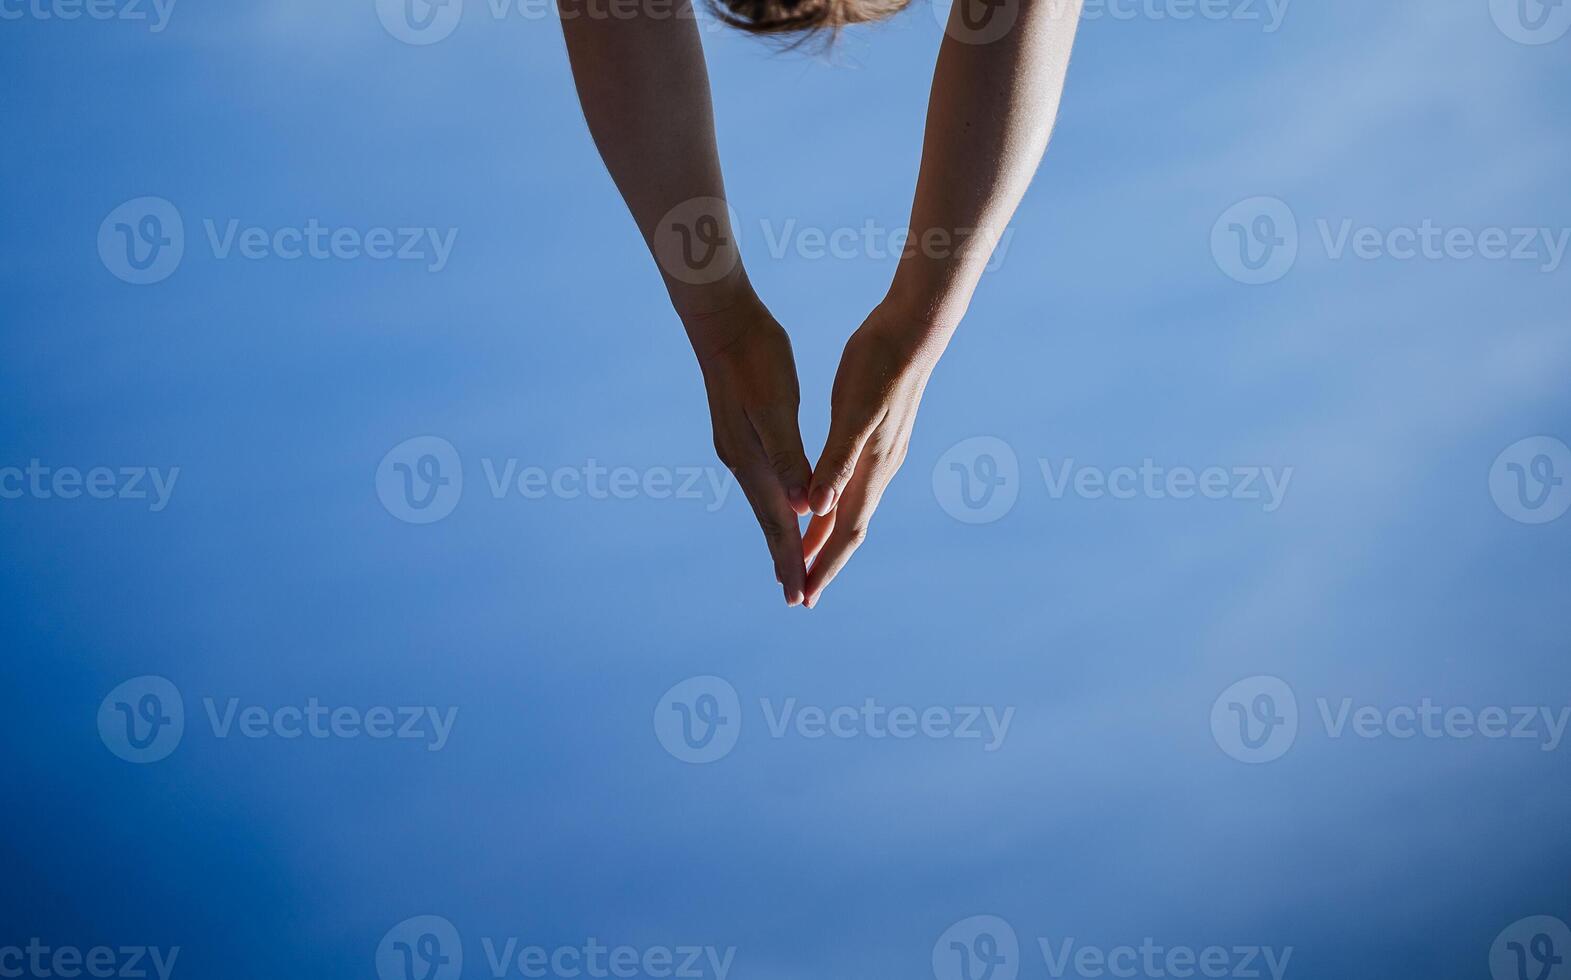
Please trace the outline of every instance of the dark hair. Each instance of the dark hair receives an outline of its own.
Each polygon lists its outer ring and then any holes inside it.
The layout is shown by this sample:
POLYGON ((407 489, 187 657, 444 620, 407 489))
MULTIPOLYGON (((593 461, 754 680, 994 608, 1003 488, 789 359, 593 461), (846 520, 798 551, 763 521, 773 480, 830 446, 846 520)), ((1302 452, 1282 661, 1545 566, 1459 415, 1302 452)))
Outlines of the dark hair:
POLYGON ((884 19, 902 11, 911 0, 707 0, 711 9, 720 20, 743 31, 758 35, 786 36, 797 35, 801 40, 825 31, 831 36, 842 27, 884 19))

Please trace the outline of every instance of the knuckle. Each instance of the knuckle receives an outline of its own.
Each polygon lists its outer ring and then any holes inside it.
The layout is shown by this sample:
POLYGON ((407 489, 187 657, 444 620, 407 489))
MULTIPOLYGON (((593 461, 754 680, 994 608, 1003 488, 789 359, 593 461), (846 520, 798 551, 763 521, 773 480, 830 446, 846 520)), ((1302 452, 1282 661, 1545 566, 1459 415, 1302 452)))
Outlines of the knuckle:
POLYGON ((853 549, 859 548, 866 540, 868 536, 868 524, 857 524, 847 529, 845 533, 845 539, 849 547, 853 549))
POLYGON ((799 468, 800 459, 797 454, 787 450, 776 449, 768 452, 768 461, 772 468, 781 475, 794 475, 799 468))

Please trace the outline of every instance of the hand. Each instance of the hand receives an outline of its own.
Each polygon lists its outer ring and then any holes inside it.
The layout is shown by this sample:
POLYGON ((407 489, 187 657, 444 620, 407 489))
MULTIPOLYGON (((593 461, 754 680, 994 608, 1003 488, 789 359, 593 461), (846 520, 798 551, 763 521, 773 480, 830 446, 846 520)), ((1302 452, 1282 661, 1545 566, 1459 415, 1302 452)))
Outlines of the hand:
POLYGON ((874 310, 846 344, 832 390, 830 434, 812 477, 809 499, 814 516, 804 537, 804 559, 811 565, 806 584, 806 606, 813 608, 824 590, 865 539, 872 515, 883 493, 905 459, 915 417, 930 374, 946 344, 950 330, 936 330, 898 312, 887 301, 874 310))
POLYGON ((798 517, 808 515, 808 488, 811 472, 798 427, 799 388, 789 336, 750 290, 742 299, 719 312, 683 318, 703 373, 710 408, 716 453, 738 480, 763 531, 788 605, 795 606, 805 602, 806 568, 798 517))

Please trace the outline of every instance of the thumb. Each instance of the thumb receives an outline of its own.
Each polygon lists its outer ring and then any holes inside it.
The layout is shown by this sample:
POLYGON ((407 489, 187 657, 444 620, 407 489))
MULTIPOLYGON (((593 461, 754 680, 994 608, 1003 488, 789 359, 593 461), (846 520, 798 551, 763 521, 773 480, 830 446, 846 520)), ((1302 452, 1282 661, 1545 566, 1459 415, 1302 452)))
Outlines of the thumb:
POLYGON ((832 413, 830 429, 824 449, 814 470, 809 493, 809 502, 814 513, 823 516, 831 511, 854 473, 863 447, 876 425, 865 419, 853 419, 845 413, 832 413))
POLYGON ((809 486, 811 472, 803 444, 795 412, 788 409, 764 409, 748 412, 770 466, 779 482, 793 510, 800 516, 808 514, 809 486))

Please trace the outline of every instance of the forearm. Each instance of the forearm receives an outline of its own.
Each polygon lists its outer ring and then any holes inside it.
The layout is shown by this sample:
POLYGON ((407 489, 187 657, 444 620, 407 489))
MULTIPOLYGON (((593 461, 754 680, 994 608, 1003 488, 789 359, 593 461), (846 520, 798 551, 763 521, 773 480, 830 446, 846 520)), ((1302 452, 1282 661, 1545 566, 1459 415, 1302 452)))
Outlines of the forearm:
POLYGON ((1018 0, 1018 20, 1003 37, 990 43, 970 44, 956 39, 965 30, 957 23, 964 0, 957 0, 935 69, 920 171, 910 225, 911 235, 891 286, 890 301, 911 319, 946 338, 962 318, 994 247, 1001 239, 1045 151, 1058 108, 1080 11, 1080 0, 1018 0))
POLYGON ((659 266, 673 304, 685 322, 703 320, 705 315, 728 308, 750 293, 728 216, 714 129, 709 80, 697 26, 687 2, 629 17, 591 16, 582 0, 558 0, 567 48, 582 108, 595 144, 659 266))

